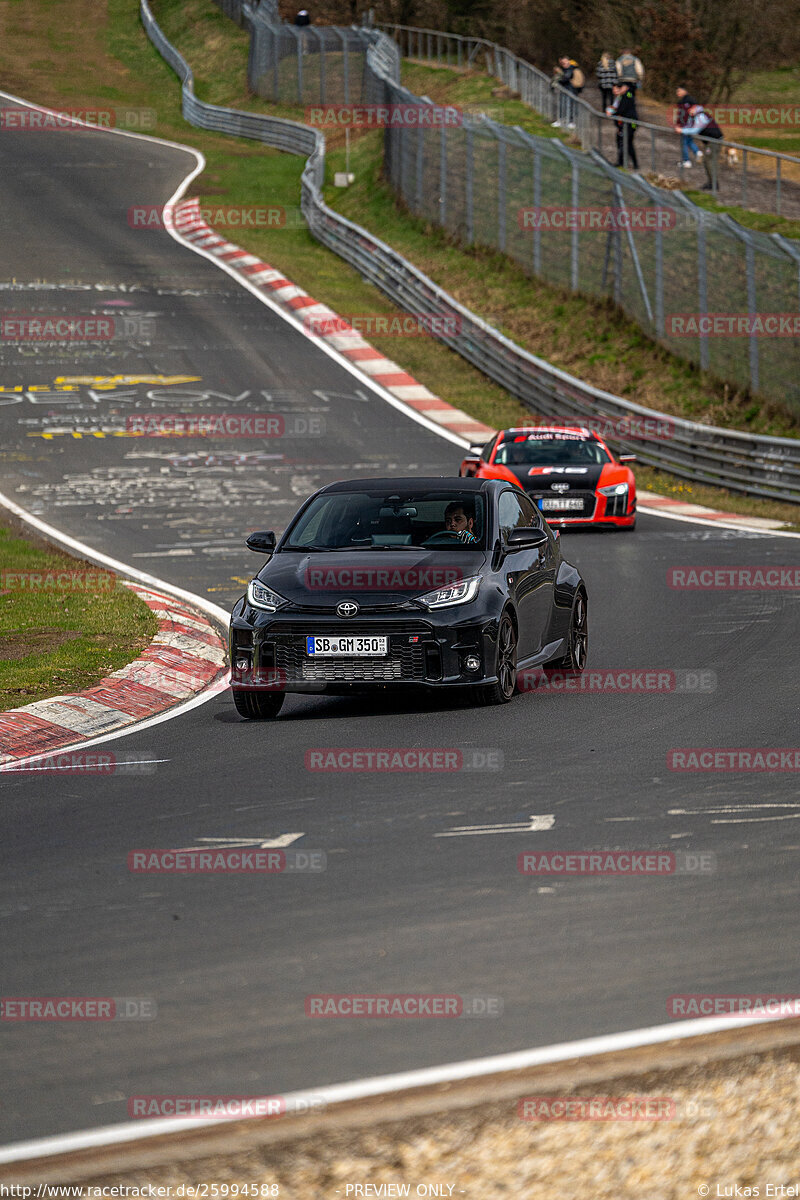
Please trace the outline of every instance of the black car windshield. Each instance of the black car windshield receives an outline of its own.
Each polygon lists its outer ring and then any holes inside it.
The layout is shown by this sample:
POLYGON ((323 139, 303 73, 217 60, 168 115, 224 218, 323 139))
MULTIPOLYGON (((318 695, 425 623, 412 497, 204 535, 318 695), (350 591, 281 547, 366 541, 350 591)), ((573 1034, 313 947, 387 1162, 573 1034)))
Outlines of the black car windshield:
POLYGON ((457 488, 451 491, 379 492, 330 492, 317 496, 289 529, 288 538, 280 549, 313 551, 403 549, 426 548, 446 551, 484 548, 486 535, 485 502, 483 495, 472 491, 461 492, 457 488))
POLYGON ((557 432, 512 435, 498 446, 494 462, 499 465, 511 466, 518 465, 541 465, 545 466, 565 464, 603 464, 611 461, 610 456, 596 440, 579 434, 570 434, 557 432))

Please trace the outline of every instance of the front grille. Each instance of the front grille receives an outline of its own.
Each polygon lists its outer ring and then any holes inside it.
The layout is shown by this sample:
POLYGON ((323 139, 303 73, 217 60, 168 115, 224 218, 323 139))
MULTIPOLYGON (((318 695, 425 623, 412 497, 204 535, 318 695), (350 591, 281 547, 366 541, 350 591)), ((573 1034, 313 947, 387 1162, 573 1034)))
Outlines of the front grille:
POLYGON ((625 516, 627 508, 628 498, 627 490, 624 494, 606 496, 605 516, 620 517, 625 516))
MULTIPOLYGON (((594 516, 597 500, 594 492, 578 491, 571 491, 563 494, 564 498, 575 499, 580 499, 582 503, 582 509, 540 510, 546 519, 572 520, 585 520, 590 519, 594 516)), ((539 507, 538 503, 540 499, 553 499, 556 495, 549 489, 548 491, 533 491, 528 492, 533 502, 539 507)))
MULTIPOLYGON (((275 664, 277 669, 284 672, 288 681, 354 682, 361 681, 423 681, 426 677, 425 645, 421 643, 403 644, 390 637, 389 654, 382 658, 319 658, 307 656, 305 649, 305 641, 291 640, 278 640, 275 644, 275 664)), ((315 628, 315 632, 323 635, 328 631, 315 628)))
POLYGON ((327 620, 315 620, 299 622, 282 621, 271 626, 264 636, 272 638, 297 637, 305 639, 307 635, 322 636, 335 636, 346 635, 350 636, 399 635, 417 635, 430 638, 433 634, 432 626, 424 621, 393 621, 387 626, 387 620, 370 622, 352 619, 339 619, 334 622, 327 620))

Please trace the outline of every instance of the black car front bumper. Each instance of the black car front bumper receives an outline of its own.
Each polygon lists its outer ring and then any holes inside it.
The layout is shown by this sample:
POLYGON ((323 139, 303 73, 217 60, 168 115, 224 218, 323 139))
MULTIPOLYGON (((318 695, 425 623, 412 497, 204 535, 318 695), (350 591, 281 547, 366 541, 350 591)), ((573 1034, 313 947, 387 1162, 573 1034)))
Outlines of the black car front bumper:
POLYGON ((424 613, 377 613, 347 620, 289 610, 269 614, 251 609, 242 599, 233 610, 230 632, 230 651, 233 687, 268 688, 290 692, 345 692, 376 687, 442 687, 494 683, 498 618, 465 614, 465 619, 453 622, 453 609, 424 613), (388 653, 383 657, 319 658, 306 654, 307 636, 346 635, 388 636, 388 653), (477 657, 478 669, 467 669, 466 658, 477 657))

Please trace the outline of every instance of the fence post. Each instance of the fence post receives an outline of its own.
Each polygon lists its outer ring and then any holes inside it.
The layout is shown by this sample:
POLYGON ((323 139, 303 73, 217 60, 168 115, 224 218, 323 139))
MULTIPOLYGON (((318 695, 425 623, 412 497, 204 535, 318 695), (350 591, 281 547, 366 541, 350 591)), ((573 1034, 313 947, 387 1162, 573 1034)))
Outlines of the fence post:
POLYGON ((534 227, 534 270, 537 275, 541 275, 541 230, 539 218, 541 207, 541 192, 542 188, 541 173, 541 156, 538 142, 534 142, 533 149, 533 172, 534 206, 536 213, 536 219, 534 227))
POLYGON ((326 69, 324 39, 321 29, 313 29, 317 37, 319 51, 320 73, 320 103, 325 104, 327 100, 326 91, 326 69))
POLYGON ((303 62, 302 64, 303 52, 302 35, 296 32, 297 66, 297 81, 298 103, 302 105, 303 101, 303 62))
POLYGON ((474 136, 472 126, 467 126, 465 132, 465 203, 466 237, 467 244, 472 245, 474 238, 473 197, 473 167, 474 149, 473 140, 474 136))
MULTIPOLYGON (((698 288, 699 311, 701 315, 706 314, 708 310, 708 289, 705 220, 703 214, 699 211, 697 221, 698 288)), ((708 339, 700 332, 699 337, 700 365, 702 369, 708 369, 710 357, 708 339)))
POLYGON ((447 143, 446 124, 443 123, 440 134, 440 167, 439 190, 439 220, 440 226, 445 227, 447 218, 447 143))
POLYGON ((347 31, 340 29, 338 30, 342 43, 343 84, 344 98, 344 103, 350 103, 349 84, 349 59, 348 38, 347 31))
POLYGON ((749 354, 750 376, 752 390, 757 392, 760 385, 759 360, 759 345, 754 320, 757 310, 757 303, 755 269, 755 256, 753 242, 749 236, 745 235, 746 241, 746 265, 747 279, 748 309, 752 322, 750 337, 749 354))
POLYGON ((280 42, 283 35, 270 31, 270 43, 273 49, 273 100, 278 103, 280 95, 279 68, 280 58, 280 42))
POLYGON ((424 140, 425 130, 420 126, 417 131, 416 158, 416 211, 419 215, 423 210, 423 187, 424 165, 424 140))
POLYGON ((498 151, 498 249, 504 253, 506 246, 506 142, 495 133, 498 151))

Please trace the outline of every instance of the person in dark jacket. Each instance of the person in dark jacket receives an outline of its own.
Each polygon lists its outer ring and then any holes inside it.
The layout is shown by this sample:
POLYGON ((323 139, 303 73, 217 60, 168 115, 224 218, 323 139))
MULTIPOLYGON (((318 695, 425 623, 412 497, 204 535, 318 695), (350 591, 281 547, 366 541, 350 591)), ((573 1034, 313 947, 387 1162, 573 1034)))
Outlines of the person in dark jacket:
POLYGON ((634 139, 638 117, 635 95, 635 86, 628 83, 619 83, 614 86, 614 102, 606 112, 615 118, 617 150, 617 167, 632 165, 638 171, 638 162, 634 146, 634 139))
POLYGON ((603 52, 596 68, 596 75, 601 95, 602 107, 604 111, 612 104, 614 99, 613 88, 614 84, 618 82, 618 78, 615 60, 609 52, 603 52))

